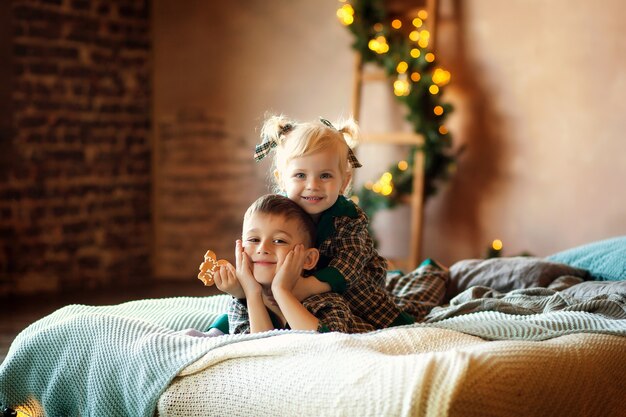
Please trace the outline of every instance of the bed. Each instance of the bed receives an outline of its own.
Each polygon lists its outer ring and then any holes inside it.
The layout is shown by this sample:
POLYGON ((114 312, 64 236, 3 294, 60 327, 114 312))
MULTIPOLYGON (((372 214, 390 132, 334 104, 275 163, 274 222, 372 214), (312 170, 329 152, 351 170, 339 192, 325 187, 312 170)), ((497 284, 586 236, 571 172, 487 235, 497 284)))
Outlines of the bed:
POLYGON ((582 253, 564 252, 549 258, 503 258, 461 261, 451 266, 446 304, 432 310, 424 323, 354 335, 276 330, 254 335, 229 335, 211 338, 190 336, 184 329, 203 329, 227 307, 227 295, 141 300, 110 306, 69 305, 32 324, 17 337, 0 369, 0 403, 7 416, 15 409, 22 416, 52 416, 276 416, 624 416, 626 395, 626 284, 624 272, 626 236, 602 248, 602 261, 595 265, 581 263, 582 253))

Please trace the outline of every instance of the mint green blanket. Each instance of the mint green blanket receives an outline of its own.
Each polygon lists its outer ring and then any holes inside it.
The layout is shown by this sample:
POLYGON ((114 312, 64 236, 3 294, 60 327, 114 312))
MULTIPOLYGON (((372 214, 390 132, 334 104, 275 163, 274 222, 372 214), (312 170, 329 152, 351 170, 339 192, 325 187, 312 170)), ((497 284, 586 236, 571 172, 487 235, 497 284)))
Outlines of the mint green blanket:
POLYGON ((190 328, 205 330, 218 315, 226 311, 228 299, 225 295, 201 298, 188 297, 135 301, 113 306, 101 306, 69 305, 34 323, 17 336, 0 368, 0 404, 23 410, 33 416, 152 416, 159 396, 180 370, 211 349, 236 341, 269 336, 249 335, 227 336, 215 338, 190 337, 175 332, 190 328))
MULTIPOLYGON (((67 306, 34 323, 18 335, 0 369, 0 405, 18 408, 32 416, 134 416, 153 416, 160 396, 181 370, 214 348, 242 341, 280 335, 288 332, 279 330, 253 335, 230 335, 213 338, 192 337, 178 332, 186 328, 206 329, 215 317, 226 310, 228 296, 216 296, 201 298, 177 298, 135 301, 113 306, 98 307, 79 305, 67 306)), ((518 290, 506 295, 479 293, 474 289, 454 301, 450 307, 433 309, 427 323, 411 325, 415 327, 436 327, 454 330, 491 340, 542 340, 578 332, 601 333, 626 336, 626 297, 617 293, 582 301, 563 296, 551 290, 518 290)))

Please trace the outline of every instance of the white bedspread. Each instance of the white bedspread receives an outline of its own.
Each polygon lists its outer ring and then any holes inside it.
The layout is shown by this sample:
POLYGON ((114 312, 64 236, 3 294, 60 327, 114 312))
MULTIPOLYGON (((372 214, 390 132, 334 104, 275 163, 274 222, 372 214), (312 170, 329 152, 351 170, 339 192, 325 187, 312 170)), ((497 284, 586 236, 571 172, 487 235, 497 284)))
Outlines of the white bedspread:
POLYGON ((603 334, 573 334, 542 341, 488 341, 451 330, 408 326, 359 335, 333 334, 289 334, 228 345, 214 350, 183 370, 158 400, 158 416, 165 417, 198 415, 207 416, 482 416, 623 416, 626 396, 626 338, 603 334))

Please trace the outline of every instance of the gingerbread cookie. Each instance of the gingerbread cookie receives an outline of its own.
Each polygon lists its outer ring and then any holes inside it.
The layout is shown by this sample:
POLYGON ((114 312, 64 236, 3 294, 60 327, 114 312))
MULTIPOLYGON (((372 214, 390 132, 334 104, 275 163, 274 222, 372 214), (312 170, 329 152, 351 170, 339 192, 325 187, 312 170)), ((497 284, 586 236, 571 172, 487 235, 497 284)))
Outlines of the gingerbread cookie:
POLYGON ((210 286, 214 284, 213 276, 215 272, 220 266, 229 264, 229 262, 223 259, 216 260, 216 256, 214 252, 209 249, 204 256, 204 261, 200 264, 199 269, 198 279, 202 281, 205 286, 210 286))

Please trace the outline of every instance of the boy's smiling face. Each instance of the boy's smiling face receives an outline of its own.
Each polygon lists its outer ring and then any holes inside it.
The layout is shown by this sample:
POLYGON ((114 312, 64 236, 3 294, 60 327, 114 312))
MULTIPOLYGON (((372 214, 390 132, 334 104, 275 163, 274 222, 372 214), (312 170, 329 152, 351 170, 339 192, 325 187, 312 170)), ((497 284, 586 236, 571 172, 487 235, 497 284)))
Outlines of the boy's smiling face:
MULTIPOLYGON (((276 273, 277 266, 282 264, 290 251, 298 244, 303 244, 305 248, 309 247, 308 237, 299 222, 294 219, 288 219, 283 216, 256 212, 244 220, 242 242, 244 251, 252 261, 251 270, 257 282, 266 287, 270 286, 276 273)), ((304 268, 308 269, 313 267, 317 258, 314 259, 313 265, 310 265, 309 256, 306 256, 304 268)), ((308 251, 317 251, 309 248, 308 251)))

